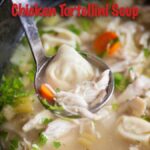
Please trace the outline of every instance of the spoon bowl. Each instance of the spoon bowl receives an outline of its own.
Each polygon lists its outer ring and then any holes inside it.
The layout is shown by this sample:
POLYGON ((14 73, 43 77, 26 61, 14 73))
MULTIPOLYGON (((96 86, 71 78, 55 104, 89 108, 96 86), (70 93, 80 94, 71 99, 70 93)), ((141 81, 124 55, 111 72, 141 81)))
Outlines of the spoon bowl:
MULTIPOLYGON (((35 83, 34 82, 36 93, 37 93, 42 104, 44 104, 40 96, 39 89, 42 84, 47 82, 44 80, 45 74, 45 72, 47 67, 50 62, 55 56, 51 57, 46 57, 44 53, 44 49, 38 33, 38 30, 34 21, 34 19, 35 18, 31 17, 20 16, 20 19, 23 26, 29 42, 33 56, 35 60, 36 64, 36 66, 35 83)), ((96 113, 102 107, 107 103, 113 92, 114 87, 113 78, 111 71, 110 72, 109 76, 110 78, 109 83, 107 89, 106 88, 107 93, 103 100, 98 102, 99 103, 93 104, 92 103, 89 105, 89 109, 92 113, 96 113)), ((100 70, 104 71, 104 70, 108 69, 110 70, 107 64, 103 62, 103 60, 92 54, 84 52, 81 52, 80 54, 85 57, 88 61, 97 66, 100 70)), ((58 115, 63 116, 71 116, 72 114, 66 111, 52 111, 58 115)), ((50 105, 52 105, 51 103, 50 105)), ((47 109, 47 106, 46 107, 47 109)))

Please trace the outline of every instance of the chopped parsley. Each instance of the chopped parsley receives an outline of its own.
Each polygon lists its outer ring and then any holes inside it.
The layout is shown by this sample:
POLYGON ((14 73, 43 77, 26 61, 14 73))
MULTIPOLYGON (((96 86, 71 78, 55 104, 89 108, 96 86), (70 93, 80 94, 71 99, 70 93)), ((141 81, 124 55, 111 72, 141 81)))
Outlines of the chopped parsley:
POLYGON ((76 34, 76 35, 80 35, 81 34, 81 30, 74 25, 72 24, 70 24, 67 28, 72 32, 76 34))
POLYGON ((91 24, 91 20, 85 18, 81 18, 81 20, 79 17, 79 23, 81 27, 84 31, 88 31, 90 29, 92 22, 91 24))
POLYGON ((105 50, 99 54, 98 57, 103 58, 106 56, 107 56, 108 53, 107 50, 105 50))
POLYGON ((2 110, 2 108, 6 105, 11 105, 18 104, 18 100, 21 96, 22 97, 30 95, 30 92, 26 90, 25 90, 24 86, 22 82, 22 76, 20 72, 19 72, 17 67, 12 67, 10 72, 9 72, 7 76, 5 75, 3 75, 0 86, 0 110, 2 110))
POLYGON ((33 83, 34 79, 34 78, 36 70, 36 66, 34 64, 33 68, 34 69, 32 69, 28 72, 27 73, 28 78, 29 76, 30 81, 32 81, 33 83))
POLYGON ((38 141, 38 145, 41 146, 45 145, 48 139, 48 138, 44 133, 40 133, 38 141))
POLYGON ((53 119, 51 118, 44 118, 42 121, 43 124, 46 125, 53 121, 53 119))
POLYGON ((112 109, 113 111, 117 111, 119 108, 119 104, 117 103, 112 103, 112 109))
POLYGON ((129 83, 129 81, 123 74, 119 73, 114 73, 114 78, 116 91, 117 90, 121 92, 124 90, 125 90, 125 89, 129 83))
POLYGON ((61 91, 59 88, 57 88, 55 89, 56 93, 57 93, 61 91))
POLYGON ((144 48, 144 54, 145 58, 146 58, 150 57, 150 50, 146 48, 144 48))
POLYGON ((53 141, 52 143, 53 147, 57 149, 61 147, 61 142, 59 141, 53 141))
POLYGON ((76 44, 76 51, 80 52, 81 50, 80 46, 77 42, 76 44))
POLYGON ((57 112, 61 111, 64 111, 63 107, 58 105, 59 104, 55 104, 53 105, 48 103, 47 100, 44 99, 42 100, 41 101, 46 108, 51 111, 59 111, 57 112))
POLYGON ((15 138, 10 141, 9 150, 18 150, 19 144, 19 140, 16 138, 15 138))

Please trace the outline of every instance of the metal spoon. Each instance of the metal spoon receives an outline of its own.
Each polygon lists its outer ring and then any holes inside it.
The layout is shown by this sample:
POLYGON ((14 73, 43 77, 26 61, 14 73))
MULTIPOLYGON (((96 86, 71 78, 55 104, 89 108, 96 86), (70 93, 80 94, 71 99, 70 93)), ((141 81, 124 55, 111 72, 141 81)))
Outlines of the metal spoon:
MULTIPOLYGON (((43 77, 47 66, 50 62, 55 56, 47 58, 44 54, 44 49, 41 42, 36 25, 33 18, 31 17, 27 17, 21 16, 20 19, 23 26, 28 39, 29 43, 30 44, 32 53, 36 63, 36 67, 35 82, 35 89, 38 95, 39 93, 39 88, 40 86, 43 82, 43 77)), ((104 101, 101 101, 94 106, 92 104, 92 107, 89 106, 89 110, 94 113, 95 113, 108 101, 111 96, 113 92, 114 87, 112 74, 110 71, 110 79, 109 84, 107 90, 107 94, 103 100, 104 101)), ((87 60, 90 61, 96 65, 102 70, 105 70, 110 68, 102 61, 102 60, 97 57, 93 55, 88 53, 82 52, 82 54, 86 55, 87 60)), ((70 115, 69 113, 64 111, 61 115, 69 116, 70 115)))

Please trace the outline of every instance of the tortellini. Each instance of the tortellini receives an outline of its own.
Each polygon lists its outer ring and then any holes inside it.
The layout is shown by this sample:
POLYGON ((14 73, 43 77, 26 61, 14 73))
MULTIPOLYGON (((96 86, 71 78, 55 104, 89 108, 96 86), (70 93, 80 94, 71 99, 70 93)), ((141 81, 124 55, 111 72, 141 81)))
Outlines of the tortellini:
POLYGON ((120 120, 117 129, 121 136, 123 136, 123 137, 133 141, 138 141, 144 143, 149 143, 150 141, 150 123, 146 121, 143 119, 135 117, 123 116, 120 120))
POLYGON ((84 81, 92 80, 92 79, 94 75, 94 70, 91 64, 79 54, 78 53, 75 49, 67 45, 64 45, 60 47, 56 55, 52 61, 50 63, 47 68, 46 73, 46 81, 54 88, 59 88, 62 90, 69 90, 73 88, 76 85, 84 81))

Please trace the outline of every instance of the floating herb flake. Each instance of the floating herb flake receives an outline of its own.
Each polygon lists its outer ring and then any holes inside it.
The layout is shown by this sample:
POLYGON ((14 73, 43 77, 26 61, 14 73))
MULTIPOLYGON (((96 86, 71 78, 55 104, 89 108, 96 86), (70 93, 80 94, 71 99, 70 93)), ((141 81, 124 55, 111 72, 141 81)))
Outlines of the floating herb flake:
POLYGON ((39 146, 37 144, 33 144, 32 147, 32 149, 30 150, 40 150, 39 146))
POLYGON ((61 147, 61 142, 59 141, 53 141, 52 143, 53 147, 57 149, 61 147))
POLYGON ((117 111, 119 108, 119 104, 117 103, 112 103, 112 109, 113 111, 117 111))
POLYGON ((48 139, 48 138, 44 133, 40 133, 38 141, 38 145, 41 146, 45 145, 48 139))
POLYGON ((144 54, 145 58, 148 58, 150 55, 150 50, 146 48, 144 48, 144 54))
POLYGON ((43 124, 46 125, 53 121, 53 119, 51 118, 44 118, 42 121, 43 124))

